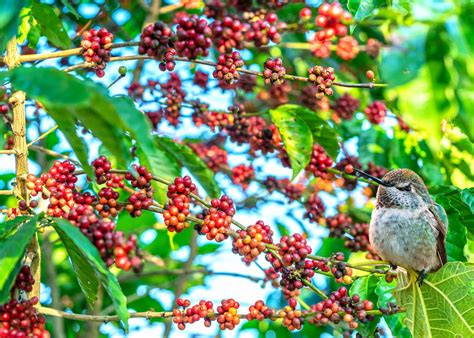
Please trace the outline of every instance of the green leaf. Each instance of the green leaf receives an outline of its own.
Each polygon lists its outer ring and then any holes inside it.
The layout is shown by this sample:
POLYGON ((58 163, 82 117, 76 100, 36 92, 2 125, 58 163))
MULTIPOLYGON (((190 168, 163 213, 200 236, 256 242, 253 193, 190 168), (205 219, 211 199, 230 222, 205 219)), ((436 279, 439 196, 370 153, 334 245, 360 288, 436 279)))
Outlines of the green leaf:
POLYGON ((209 243, 201 246, 199 246, 198 253, 200 255, 204 255, 213 253, 217 251, 221 246, 221 245, 214 243, 209 243))
POLYGON ((12 220, 8 220, 0 224, 0 240, 2 241, 4 240, 13 234, 22 223, 29 219, 30 219, 30 217, 24 216, 17 216, 12 220))
POLYGON ((415 282, 416 277, 412 276, 410 281, 406 275, 400 276, 397 290, 394 293, 399 305, 407 309, 405 322, 414 337, 474 337, 474 265, 458 262, 447 264, 436 273, 429 274, 421 287, 415 282))
POLYGON ((25 6, 25 1, 21 0, 5 0, 0 2, 0 51, 2 51, 8 42, 17 32, 19 21, 19 16, 21 9, 25 6))
MULTIPOLYGON (((73 76, 52 68, 35 68, 18 68, 11 72, 10 78, 14 86, 28 93, 29 97, 39 100, 44 105, 46 110, 56 121, 58 125, 68 138, 73 149, 87 172, 91 173, 90 167, 87 161, 87 146, 76 134, 75 120, 79 120, 87 129, 91 130, 94 136, 98 137, 117 159, 118 163, 124 166, 131 162, 131 155, 124 138, 127 132, 139 141, 138 145, 147 154, 146 158, 154 156, 153 152, 157 149, 147 138, 147 132, 151 130, 145 121, 145 117, 127 99, 110 97, 105 88, 89 80, 81 80, 73 76)), ((149 161, 144 165, 149 165, 149 161)))
MULTIPOLYGON (((27 247, 36 232, 36 225, 40 215, 36 215, 21 225, 16 232, 16 233, 4 239, 0 243, 0 304, 6 303, 10 295, 10 291, 20 267, 20 263, 25 253, 27 247)), ((19 220, 24 221, 23 217, 19 220)), ((8 227, 13 226, 10 223, 8 227)))
POLYGON ((169 138, 163 137, 157 137, 156 140, 159 146, 160 146, 176 159, 181 165, 187 168, 203 187, 210 197, 218 197, 220 194, 220 189, 215 179, 215 174, 202 159, 198 157, 192 149, 186 145, 178 143, 169 138))
POLYGON ((88 301, 91 305, 97 299, 98 283, 101 284, 110 297, 117 313, 123 324, 126 330, 128 330, 128 323, 129 313, 127 309, 126 297, 123 293, 116 277, 107 268, 101 258, 99 251, 81 231, 75 226, 63 219, 54 219, 55 223, 53 225, 65 247, 69 255, 80 286, 88 301))
MULTIPOLYGON (((427 33, 427 28, 423 25, 414 25, 409 27, 402 27, 397 30, 394 35, 400 43, 387 48, 382 49, 382 58, 380 63, 380 70, 383 81, 395 85, 401 85, 410 81, 416 78, 419 70, 425 64, 425 44, 427 33)), ((416 92, 419 94, 422 92, 416 92)))
POLYGON ((350 295, 356 294, 360 295, 361 299, 366 299, 371 301, 375 304, 377 304, 378 298, 376 291, 378 285, 381 278, 375 276, 371 274, 371 275, 364 276, 359 278, 354 281, 350 289, 350 295))
POLYGON ((76 19, 79 19, 80 15, 79 14, 70 2, 71 1, 65 0, 61 0, 61 1, 63 4, 71 14, 75 16, 76 19))
POLYGON ((270 111, 271 119, 278 129, 283 141, 287 153, 290 159, 292 168, 293 169, 292 180, 307 166, 310 160, 313 142, 313 136, 310 129, 303 119, 297 115, 295 109, 286 109, 285 106, 281 106, 270 111))
POLYGON ((451 261, 465 261, 464 248, 467 242, 466 235, 466 231, 468 231, 472 234, 474 234, 474 221, 473 212, 469 204, 470 202, 469 196, 473 189, 466 189, 462 190, 452 186, 436 186, 431 187, 430 191, 435 201, 445 209, 449 220, 448 233, 446 243, 448 258, 451 261))
POLYGON ((41 27, 41 34, 47 37, 48 41, 55 46, 65 49, 69 48, 71 42, 63 25, 62 22, 52 6, 40 3, 40 2, 34 0, 31 13, 41 27))

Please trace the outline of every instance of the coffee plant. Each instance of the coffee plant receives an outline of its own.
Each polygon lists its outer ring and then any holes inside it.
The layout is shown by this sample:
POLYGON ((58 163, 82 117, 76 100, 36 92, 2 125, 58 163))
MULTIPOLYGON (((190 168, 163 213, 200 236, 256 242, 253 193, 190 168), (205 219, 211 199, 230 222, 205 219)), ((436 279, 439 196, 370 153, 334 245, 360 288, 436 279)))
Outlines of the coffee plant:
POLYGON ((471 1, 278 1, 188 0, 66 1, 20 0, 0 4, 0 338, 45 337, 199 336, 354 337, 474 337, 474 102, 473 98, 474 6, 471 1), (429 253, 436 251, 441 268, 415 271, 378 248, 382 243, 404 257, 423 241, 432 243, 408 258, 412 262, 429 262, 429 253), (393 169, 408 168, 420 176, 429 191, 418 181, 388 182, 393 169), (414 236, 396 237, 408 226, 399 219, 411 219, 414 236), (390 214, 389 231, 381 231, 380 212, 390 214), (423 231, 417 209, 430 215, 422 219, 432 227, 423 231), (403 196, 416 195, 416 210, 403 196), (397 197, 390 197, 387 189, 397 190, 397 197))

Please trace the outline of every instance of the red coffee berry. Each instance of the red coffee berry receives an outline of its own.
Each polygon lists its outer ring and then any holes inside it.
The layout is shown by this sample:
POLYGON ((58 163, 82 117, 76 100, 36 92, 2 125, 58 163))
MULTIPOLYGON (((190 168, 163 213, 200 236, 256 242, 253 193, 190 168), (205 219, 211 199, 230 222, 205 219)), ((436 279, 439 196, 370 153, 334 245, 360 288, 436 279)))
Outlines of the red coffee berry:
MULTIPOLYGON (((341 171, 344 171, 347 166, 350 165, 354 168, 358 169, 362 169, 362 166, 356 156, 349 156, 342 159, 336 164, 335 168, 341 171)), ((342 177, 338 179, 340 183, 337 183, 341 186, 350 191, 355 189, 358 185, 358 181, 359 180, 346 177, 342 177)))
POLYGON ((373 71, 371 70, 367 70, 366 72, 366 76, 369 81, 374 81, 375 75, 373 71))
POLYGON ((300 10, 299 15, 300 19, 303 21, 307 21, 312 18, 312 13, 311 9, 307 7, 304 7, 300 10))

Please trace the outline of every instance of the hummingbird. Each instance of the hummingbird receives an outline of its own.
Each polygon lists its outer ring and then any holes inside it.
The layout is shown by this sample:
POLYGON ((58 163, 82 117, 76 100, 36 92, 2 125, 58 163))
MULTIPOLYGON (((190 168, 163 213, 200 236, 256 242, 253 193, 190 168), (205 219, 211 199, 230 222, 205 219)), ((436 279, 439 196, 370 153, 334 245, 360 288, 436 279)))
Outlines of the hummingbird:
POLYGON ((418 281, 421 285, 427 273, 437 271, 447 262, 446 247, 446 236, 448 228, 448 222, 445 210, 438 204, 433 201, 422 179, 414 171, 407 169, 399 169, 390 171, 380 179, 359 170, 355 169, 357 174, 367 178, 379 184, 377 191, 376 200, 369 227, 369 241, 380 257, 389 262, 393 266, 400 266, 418 273, 418 281))

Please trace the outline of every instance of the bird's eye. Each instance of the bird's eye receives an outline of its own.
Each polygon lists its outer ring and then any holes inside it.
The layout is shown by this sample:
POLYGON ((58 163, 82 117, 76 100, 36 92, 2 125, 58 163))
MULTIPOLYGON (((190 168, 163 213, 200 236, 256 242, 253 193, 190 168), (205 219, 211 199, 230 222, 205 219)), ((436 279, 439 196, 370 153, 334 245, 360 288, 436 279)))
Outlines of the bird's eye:
POLYGON ((398 186, 397 189, 401 191, 411 191, 411 185, 408 185, 404 186, 398 186))

